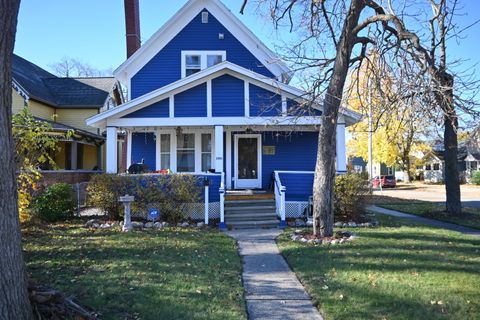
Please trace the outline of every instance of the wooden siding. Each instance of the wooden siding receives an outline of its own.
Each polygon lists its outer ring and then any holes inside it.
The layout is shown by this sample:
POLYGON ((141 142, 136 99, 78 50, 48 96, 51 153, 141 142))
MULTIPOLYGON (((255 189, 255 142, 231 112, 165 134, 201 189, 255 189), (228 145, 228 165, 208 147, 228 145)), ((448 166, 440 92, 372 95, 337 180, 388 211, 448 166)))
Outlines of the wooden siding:
POLYGON ((271 78, 275 77, 259 60, 255 58, 251 52, 243 45, 209 12, 209 22, 204 25, 201 21, 201 13, 200 13, 180 32, 136 74, 131 78, 131 99, 135 98, 180 79, 181 77, 181 50, 204 50, 226 51, 226 60, 271 78), (219 39, 219 33, 224 33, 224 39, 219 39))
POLYGON ((190 89, 180 93, 174 96, 175 109, 174 116, 177 117, 207 117, 207 97, 206 82, 190 89))
POLYGON ((165 99, 158 102, 129 114, 124 116, 123 118, 156 118, 169 117, 169 99, 165 99))
POLYGON ((94 167, 98 167, 98 169, 100 168, 100 164, 98 164, 98 147, 90 145, 83 145, 83 167, 80 169, 89 170, 93 170, 94 167))
POLYGON ((18 113, 23 109, 25 105, 25 101, 24 98, 19 95, 15 90, 12 90, 12 113, 14 114, 18 113))
POLYGON ((271 91, 264 89, 252 84, 251 83, 249 89, 250 95, 249 99, 250 103, 250 116, 276 116, 281 114, 282 103, 281 100, 281 95, 271 91))
POLYGON ((244 116, 245 112, 244 82, 244 81, 229 75, 224 75, 212 80, 212 116, 216 117, 219 116, 244 116))
POLYGON ((286 171, 311 171, 315 170, 318 132, 264 132, 262 138, 262 146, 275 146, 275 155, 266 155, 262 153, 262 187, 266 189, 269 187, 272 177, 273 171, 283 170, 286 171))
POLYGON ((285 198, 286 201, 308 201, 309 196, 311 196, 313 192, 313 186, 314 172, 310 173, 279 173, 279 175, 282 185, 286 187, 285 198))
POLYGON ((97 129, 93 127, 86 125, 85 120, 90 117, 98 113, 98 109, 57 109, 57 113, 58 117, 57 117, 56 121, 63 124, 91 132, 97 134, 97 129))
POLYGON ((155 136, 153 132, 146 132, 144 133, 132 133, 131 161, 132 164, 137 163, 141 163, 143 159, 149 170, 153 171, 156 170, 156 147, 155 136))
POLYGON ((29 108, 32 114, 37 117, 47 120, 52 120, 55 110, 54 108, 34 100, 29 100, 28 105, 29 108))

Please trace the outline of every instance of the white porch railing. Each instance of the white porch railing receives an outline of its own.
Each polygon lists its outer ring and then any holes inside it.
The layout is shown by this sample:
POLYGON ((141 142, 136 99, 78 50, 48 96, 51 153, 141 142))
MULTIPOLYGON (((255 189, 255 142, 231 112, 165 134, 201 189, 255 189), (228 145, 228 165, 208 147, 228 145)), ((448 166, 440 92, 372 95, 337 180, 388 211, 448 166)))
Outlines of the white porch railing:
POLYGON ((221 181, 219 190, 220 204, 220 222, 219 227, 222 231, 223 230, 227 229, 227 227, 224 220, 224 206, 225 186, 225 174, 223 171, 221 174, 221 181))
POLYGON ((278 215, 280 219, 280 223, 279 227, 281 228, 285 228, 286 226, 285 209, 285 195, 286 187, 281 184, 281 180, 280 179, 279 174, 276 170, 274 173, 275 179, 274 190, 276 205, 277 216, 278 215))

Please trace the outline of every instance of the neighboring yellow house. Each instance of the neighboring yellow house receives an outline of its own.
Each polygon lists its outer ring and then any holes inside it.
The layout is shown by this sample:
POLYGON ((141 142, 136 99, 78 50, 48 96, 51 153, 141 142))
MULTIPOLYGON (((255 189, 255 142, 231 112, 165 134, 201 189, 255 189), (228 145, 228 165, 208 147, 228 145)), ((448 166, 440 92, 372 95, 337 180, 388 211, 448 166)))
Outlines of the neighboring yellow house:
POLYGON ((69 78, 58 77, 30 62, 14 54, 12 69, 13 82, 12 99, 12 109, 14 114, 27 107, 36 118, 51 123, 53 130, 52 134, 72 131, 73 135, 69 138, 62 138, 59 143, 59 150, 54 157, 58 169, 64 171, 88 172, 102 170, 104 166, 103 146, 105 139, 98 130, 85 124, 85 119, 99 113, 100 109, 120 105, 123 101, 119 85, 113 77, 69 78))

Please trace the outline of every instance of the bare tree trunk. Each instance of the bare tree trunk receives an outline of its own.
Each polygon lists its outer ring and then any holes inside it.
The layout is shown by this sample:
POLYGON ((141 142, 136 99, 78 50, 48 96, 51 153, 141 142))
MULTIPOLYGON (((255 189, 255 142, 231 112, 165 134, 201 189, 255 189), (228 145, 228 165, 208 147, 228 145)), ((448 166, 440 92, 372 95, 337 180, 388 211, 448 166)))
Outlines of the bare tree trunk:
POLYGON ((439 80, 440 86, 444 91, 442 94, 438 95, 437 101, 444 112, 444 145, 445 177, 446 199, 446 209, 449 215, 457 216, 462 214, 461 198, 460 183, 458 165, 458 143, 457 136, 458 120, 453 102, 453 77, 445 71, 439 71, 437 74, 437 79, 439 80))
POLYGON ((2 175, 0 182, 0 211, 2 215, 0 219, 0 319, 33 319, 30 303, 28 298, 26 274, 22 251, 20 226, 17 203, 17 191, 11 127, 12 105, 12 85, 11 66, 13 49, 15 37, 18 11, 20 0, 0 0, 0 48, 0 158, 0 171, 2 175))
POLYGON ((318 147, 313 190, 314 204, 314 234, 318 234, 322 236, 333 236, 334 210, 335 159, 336 145, 336 127, 338 114, 348 70, 353 47, 355 43, 356 36, 353 30, 357 26, 360 15, 365 5, 363 0, 352 0, 343 26, 341 36, 337 46, 336 56, 332 74, 326 93, 323 105, 322 121, 319 132, 318 147))

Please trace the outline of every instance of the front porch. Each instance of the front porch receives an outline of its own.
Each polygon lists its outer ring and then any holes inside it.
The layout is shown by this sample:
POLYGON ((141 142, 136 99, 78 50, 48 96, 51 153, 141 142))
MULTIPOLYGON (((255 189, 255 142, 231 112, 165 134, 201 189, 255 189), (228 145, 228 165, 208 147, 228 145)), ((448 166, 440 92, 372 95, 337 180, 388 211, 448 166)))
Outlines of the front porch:
MULTIPOLYGON (((127 167, 135 163, 144 163, 151 172, 166 170, 175 173, 192 174, 210 180, 208 194, 204 197, 206 204, 199 204, 190 217, 199 220, 220 219, 220 226, 225 228, 225 193, 228 191, 227 200, 234 200, 235 193, 228 192, 235 190, 262 190, 274 199, 274 211, 281 227, 286 225, 286 218, 300 218, 308 204, 308 198, 312 194, 313 172, 315 167, 318 133, 315 126, 217 126, 149 127, 121 128, 126 133, 127 167)), ((118 173, 116 139, 119 129, 113 127, 107 127, 107 172, 118 173)), ((345 124, 339 124, 337 128, 337 172, 346 172, 345 137, 345 124)), ((263 193, 255 193, 258 198, 263 193)))

